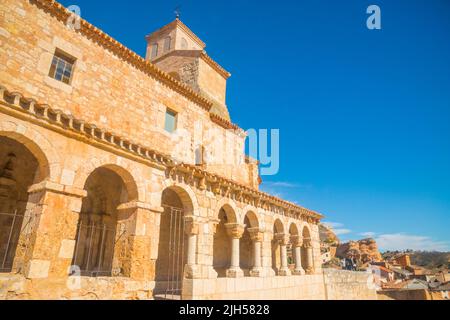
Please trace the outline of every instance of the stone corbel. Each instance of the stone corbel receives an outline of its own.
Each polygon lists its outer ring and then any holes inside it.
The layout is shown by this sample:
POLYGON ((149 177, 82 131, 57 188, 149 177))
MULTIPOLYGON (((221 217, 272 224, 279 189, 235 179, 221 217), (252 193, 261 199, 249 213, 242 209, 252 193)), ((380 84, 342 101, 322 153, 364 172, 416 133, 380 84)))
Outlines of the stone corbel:
POLYGON ((194 181, 194 171, 191 171, 189 172, 184 175, 184 179, 186 184, 191 185, 194 181))
POLYGON ((202 176, 200 179, 198 188, 203 191, 204 190, 206 190, 207 189, 206 178, 205 176, 202 176))
POLYGON ((227 185, 225 191, 225 197, 230 197, 231 191, 231 189, 232 191, 231 186, 227 185))
POLYGON ((217 195, 220 194, 221 190, 221 186, 219 182, 215 182, 212 186, 212 192, 217 195))
POLYGON ((172 166, 174 167, 169 168, 168 173, 168 177, 173 179, 174 181, 176 177, 177 170, 176 166, 172 166))

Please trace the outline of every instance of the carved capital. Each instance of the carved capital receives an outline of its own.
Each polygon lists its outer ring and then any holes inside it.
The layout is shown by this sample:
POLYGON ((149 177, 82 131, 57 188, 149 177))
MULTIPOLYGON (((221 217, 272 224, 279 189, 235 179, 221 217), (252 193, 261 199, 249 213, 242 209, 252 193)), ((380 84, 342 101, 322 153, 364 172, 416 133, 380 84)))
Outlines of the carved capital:
POLYGON ((303 244, 303 239, 298 235, 291 235, 290 237, 290 241, 292 245, 294 248, 297 247, 301 247, 303 244))
POLYGON ((254 242, 262 242, 264 238, 264 234, 261 230, 260 228, 250 228, 248 229, 250 236, 251 240, 254 242))
POLYGON ((285 245, 289 244, 289 236, 283 233, 277 233, 275 234, 274 235, 274 239, 278 241, 279 245, 283 246, 287 246, 285 245))
POLYGON ((220 223, 220 220, 211 220, 210 223, 211 230, 213 235, 216 234, 218 227, 220 223))
POLYGON ((303 242, 303 247, 307 249, 310 248, 312 248, 312 244, 311 239, 304 239, 303 242))
POLYGON ((235 223, 227 223, 229 224, 225 224, 226 229, 229 236, 234 239, 240 239, 244 233, 245 227, 246 226, 235 223))
POLYGON ((198 235, 199 233, 200 227, 199 229, 199 224, 196 220, 194 216, 188 216, 186 217, 185 218, 185 233, 189 236, 198 235))

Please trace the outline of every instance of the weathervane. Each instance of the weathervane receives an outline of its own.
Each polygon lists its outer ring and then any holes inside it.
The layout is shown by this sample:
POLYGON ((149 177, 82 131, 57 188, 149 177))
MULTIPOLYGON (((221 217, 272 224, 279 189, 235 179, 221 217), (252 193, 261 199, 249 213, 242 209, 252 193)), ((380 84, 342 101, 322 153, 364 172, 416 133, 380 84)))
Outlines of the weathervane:
POLYGON ((176 19, 180 19, 181 11, 180 12, 181 7, 179 4, 175 9, 174 14, 175 12, 176 18, 176 19))

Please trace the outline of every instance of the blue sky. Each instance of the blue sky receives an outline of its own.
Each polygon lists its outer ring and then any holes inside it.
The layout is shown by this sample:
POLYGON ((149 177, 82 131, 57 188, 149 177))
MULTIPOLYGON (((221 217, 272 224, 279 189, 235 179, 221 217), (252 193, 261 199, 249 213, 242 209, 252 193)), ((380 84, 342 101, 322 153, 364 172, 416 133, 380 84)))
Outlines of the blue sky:
POLYGON ((207 45, 207 53, 232 73, 228 86, 228 104, 233 121, 245 129, 254 128, 280 129, 280 171, 276 176, 264 177, 262 189, 325 214, 326 220, 344 240, 374 236, 382 249, 401 249, 450 250, 450 2, 446 0, 346 1, 209 1, 168 0, 162 1, 129 1, 127 6, 118 1, 62 0, 63 5, 79 5, 83 17, 141 55, 145 53, 145 35, 173 20, 175 7, 181 5, 181 18, 207 45), (366 25, 366 7, 374 3, 381 8, 382 30, 367 30, 366 25))

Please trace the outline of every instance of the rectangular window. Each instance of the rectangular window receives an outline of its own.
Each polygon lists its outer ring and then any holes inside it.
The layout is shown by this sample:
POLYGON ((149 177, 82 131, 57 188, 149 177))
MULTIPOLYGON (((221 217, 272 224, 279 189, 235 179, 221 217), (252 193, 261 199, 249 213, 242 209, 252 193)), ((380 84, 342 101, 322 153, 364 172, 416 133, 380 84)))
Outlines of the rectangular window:
POLYGON ((177 113, 171 110, 167 109, 166 111, 165 118, 165 130, 170 133, 172 133, 176 130, 177 126, 177 113))
POLYGON ((158 44, 153 44, 151 48, 151 59, 153 59, 157 57, 158 55, 158 44))
POLYGON ((59 50, 56 50, 53 58, 49 73, 50 77, 67 84, 70 84, 74 70, 74 66, 76 59, 69 56, 65 54, 59 50))

